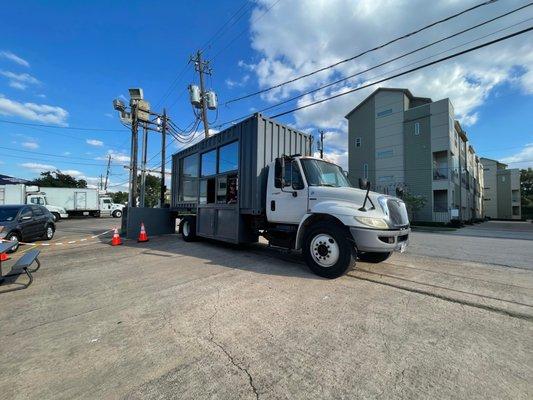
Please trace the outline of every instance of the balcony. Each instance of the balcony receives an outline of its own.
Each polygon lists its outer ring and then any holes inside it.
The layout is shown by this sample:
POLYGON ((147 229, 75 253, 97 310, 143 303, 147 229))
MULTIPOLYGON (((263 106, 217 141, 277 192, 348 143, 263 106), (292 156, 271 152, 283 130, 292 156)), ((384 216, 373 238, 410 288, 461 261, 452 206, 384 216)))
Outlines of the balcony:
POLYGON ((439 168, 433 168, 433 180, 447 180, 449 176, 449 168, 445 167, 441 167, 439 168))

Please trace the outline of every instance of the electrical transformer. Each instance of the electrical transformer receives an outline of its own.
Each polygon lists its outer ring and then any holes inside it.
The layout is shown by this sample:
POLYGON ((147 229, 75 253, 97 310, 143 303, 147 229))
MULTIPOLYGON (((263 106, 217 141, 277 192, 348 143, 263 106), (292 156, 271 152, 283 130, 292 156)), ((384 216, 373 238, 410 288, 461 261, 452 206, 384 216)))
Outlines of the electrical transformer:
POLYGON ((197 108, 201 108, 201 96, 199 87, 195 85, 189 85, 189 87, 190 101, 193 106, 197 108))
POLYGON ((211 91, 210 91, 206 93, 206 96, 207 106, 209 110, 215 110, 217 107, 217 97, 215 92, 211 91))

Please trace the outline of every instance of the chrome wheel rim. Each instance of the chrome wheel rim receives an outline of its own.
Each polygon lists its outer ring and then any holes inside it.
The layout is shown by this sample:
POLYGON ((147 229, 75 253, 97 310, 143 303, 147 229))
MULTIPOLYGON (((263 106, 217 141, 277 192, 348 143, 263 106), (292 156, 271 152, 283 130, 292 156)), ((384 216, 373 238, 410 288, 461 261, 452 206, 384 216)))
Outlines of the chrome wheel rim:
POLYGON ((53 236, 53 232, 54 234, 52 227, 47 227, 46 234, 48 239, 51 239, 53 236))
POLYGON ((190 228, 189 223, 188 221, 184 221, 183 228, 183 235, 187 237, 189 236, 190 232, 190 228))
POLYGON ((321 266, 326 268, 331 267, 336 264, 339 258, 340 254, 340 250, 338 244, 333 237, 327 234, 317 234, 312 240, 310 246, 310 251, 314 261, 321 266))
POLYGON ((11 251, 16 251, 18 249, 19 245, 18 237, 14 235, 13 235, 7 240, 14 242, 15 242, 15 246, 14 244, 12 248, 11 246, 11 251))

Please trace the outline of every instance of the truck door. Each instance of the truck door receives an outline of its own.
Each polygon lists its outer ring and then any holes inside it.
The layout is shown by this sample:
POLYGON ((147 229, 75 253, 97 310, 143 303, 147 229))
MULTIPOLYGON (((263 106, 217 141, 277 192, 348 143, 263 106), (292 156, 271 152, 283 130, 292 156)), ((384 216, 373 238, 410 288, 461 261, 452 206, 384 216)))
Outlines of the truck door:
POLYGON ((111 214, 112 204, 112 200, 108 198, 101 198, 100 201, 100 210, 102 215, 109 215, 111 214))
POLYGON ((303 181, 300 165, 297 160, 285 160, 285 186, 282 192, 281 188, 276 188, 274 184, 273 172, 269 177, 269 187, 271 191, 267 196, 267 218, 269 222, 292 224, 299 224, 304 215, 307 213, 308 205, 308 190, 303 181))
POLYGON ((87 193, 85 192, 75 192, 74 195, 74 205, 76 210, 86 210, 87 208, 87 193))

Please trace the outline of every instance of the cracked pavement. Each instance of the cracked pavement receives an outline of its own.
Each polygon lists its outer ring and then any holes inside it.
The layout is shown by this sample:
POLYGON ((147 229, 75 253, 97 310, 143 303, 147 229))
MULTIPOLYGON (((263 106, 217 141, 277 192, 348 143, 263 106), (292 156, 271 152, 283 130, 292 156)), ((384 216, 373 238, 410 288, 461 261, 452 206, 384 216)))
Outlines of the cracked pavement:
MULTIPOLYGON (((384 264, 359 263, 347 276, 331 281, 312 276, 297 254, 286 254, 262 245, 240 248, 209 242, 185 243, 176 236, 154 237, 146 244, 127 242, 119 248, 100 243, 75 249, 43 250, 43 265, 29 290, 2 294, 3 305, 0 309, 0 399, 248 399, 371 398, 531 399, 533 376, 533 271, 488 263, 489 254, 480 262, 418 253, 419 242, 404 254, 395 254, 384 264)), ((492 248, 500 259, 513 239, 501 239, 502 246, 492 248)), ((106 221, 90 219, 87 224, 102 224, 106 221)))

